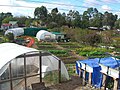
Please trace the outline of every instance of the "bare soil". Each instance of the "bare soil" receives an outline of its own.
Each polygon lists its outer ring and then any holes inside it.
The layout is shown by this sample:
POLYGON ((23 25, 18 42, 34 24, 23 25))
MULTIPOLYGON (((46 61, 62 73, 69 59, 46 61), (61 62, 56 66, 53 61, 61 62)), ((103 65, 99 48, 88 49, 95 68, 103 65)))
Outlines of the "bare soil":
MULTIPOLYGON (((82 86, 82 82, 81 78, 80 78, 77 76, 71 76, 71 80, 64 82, 61 83, 56 85, 53 85, 47 88, 50 90, 77 90, 78 87, 82 86)), ((78 90, 80 90, 79 88, 78 90)))

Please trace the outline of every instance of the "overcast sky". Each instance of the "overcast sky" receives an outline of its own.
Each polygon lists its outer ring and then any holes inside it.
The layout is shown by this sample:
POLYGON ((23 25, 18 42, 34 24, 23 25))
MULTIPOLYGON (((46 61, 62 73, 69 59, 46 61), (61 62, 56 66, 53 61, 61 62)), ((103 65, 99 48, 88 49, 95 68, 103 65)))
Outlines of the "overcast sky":
POLYGON ((120 15, 120 0, 0 0, 0 13, 3 12, 10 12, 15 16, 19 16, 23 15, 25 16, 29 16, 33 17, 34 15, 34 11, 36 7, 41 7, 42 5, 46 7, 48 10, 49 12, 52 9, 57 7, 59 11, 59 12, 63 13, 62 12, 68 13, 69 10, 76 10, 80 12, 82 14, 86 9, 90 7, 94 7, 98 9, 99 11, 103 13, 103 12, 108 11, 113 13, 114 14, 120 15))

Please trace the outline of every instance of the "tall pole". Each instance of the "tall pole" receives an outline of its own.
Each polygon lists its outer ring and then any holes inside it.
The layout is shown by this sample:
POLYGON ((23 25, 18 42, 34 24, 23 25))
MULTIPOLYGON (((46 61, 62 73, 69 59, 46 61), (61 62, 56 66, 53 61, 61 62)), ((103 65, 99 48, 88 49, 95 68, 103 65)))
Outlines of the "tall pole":
POLYGON ((27 84, 26 71, 26 55, 24 53, 24 74, 25 86, 25 90, 27 90, 27 84))
POLYGON ((39 52, 39 67, 40 73, 39 71, 40 80, 40 84, 42 81, 42 55, 40 51, 39 52))
POLYGON ((59 60, 58 64, 59 76, 59 83, 61 83, 61 60, 59 60))
POLYGON ((11 67, 11 63, 10 61, 9 68, 9 72, 10 84, 10 90, 13 90, 13 86, 12 79, 12 72, 11 67))

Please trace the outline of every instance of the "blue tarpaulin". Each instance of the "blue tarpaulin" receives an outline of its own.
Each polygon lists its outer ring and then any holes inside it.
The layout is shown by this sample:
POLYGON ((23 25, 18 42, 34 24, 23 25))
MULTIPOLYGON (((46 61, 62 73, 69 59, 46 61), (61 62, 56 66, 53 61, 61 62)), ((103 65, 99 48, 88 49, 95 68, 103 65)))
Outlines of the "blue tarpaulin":
POLYGON ((101 67, 100 68, 99 64, 102 64, 106 66, 110 66, 109 67, 114 69, 115 68, 119 67, 120 65, 120 60, 113 57, 108 57, 104 58, 98 58, 92 59, 82 60, 76 61, 76 71, 78 75, 79 73, 78 67, 82 68, 80 67, 82 67, 82 63, 87 65, 91 67, 93 69, 92 76, 92 85, 98 88, 100 88, 102 85, 102 76, 103 76, 101 72, 100 73, 101 67))

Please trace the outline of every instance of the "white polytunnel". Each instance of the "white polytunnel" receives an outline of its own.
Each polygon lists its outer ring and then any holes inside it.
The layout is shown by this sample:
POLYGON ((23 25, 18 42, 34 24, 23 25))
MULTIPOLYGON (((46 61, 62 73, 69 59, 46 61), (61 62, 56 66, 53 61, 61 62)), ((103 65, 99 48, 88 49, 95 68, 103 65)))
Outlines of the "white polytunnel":
POLYGON ((13 37, 19 36, 24 34, 24 29, 22 28, 11 28, 13 29, 8 29, 5 33, 5 35, 9 33, 11 33, 15 36, 13 37))
POLYGON ((50 32, 44 30, 40 30, 36 35, 36 37, 39 41, 42 40, 55 40, 55 35, 50 32))
MULTIPOLYGON (((42 51, 36 50, 38 49, 30 48, 16 44, 12 43, 3 43, 1 44, 0 45, 0 81, 3 80, 8 79, 9 77, 9 65, 11 64, 12 77, 18 77, 24 75, 24 65, 25 61, 24 63, 25 56, 26 54, 26 69, 27 75, 32 75, 30 74, 36 73, 36 74, 40 72, 39 69, 40 69, 39 67, 40 51, 42 56, 41 58, 42 62, 42 78, 44 78, 49 72, 54 70, 58 70, 59 64, 58 64, 60 59, 54 55, 48 52, 42 51)), ((65 78, 67 80, 69 80, 69 76, 66 68, 63 62, 61 60, 61 76, 65 78)), ((0 90, 7 90, 10 88, 5 87, 5 85, 1 85, 0 83, 0 90)), ((15 81, 14 88, 15 88, 15 85, 17 85, 18 81, 17 82, 17 83, 15 81)), ((22 90, 24 89, 14 89, 16 90, 22 90)), ((34 80, 31 82, 35 82, 34 80)), ((39 77, 39 76, 40 75, 36 76, 39 77)), ((5 84, 7 85, 9 84, 5 84)))

